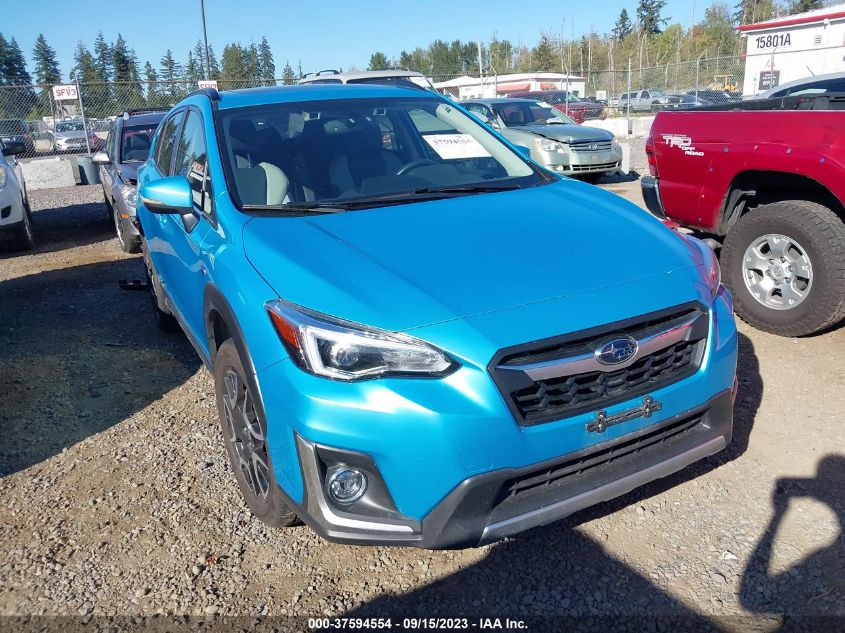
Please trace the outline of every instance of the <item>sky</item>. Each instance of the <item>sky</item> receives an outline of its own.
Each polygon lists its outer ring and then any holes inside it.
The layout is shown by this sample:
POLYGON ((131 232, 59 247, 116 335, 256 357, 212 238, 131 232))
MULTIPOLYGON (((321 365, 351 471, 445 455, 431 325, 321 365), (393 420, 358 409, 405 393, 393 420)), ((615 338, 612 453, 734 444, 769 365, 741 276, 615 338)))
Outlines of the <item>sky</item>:
MULTIPOLYGON (((365 70, 371 53, 379 49, 392 58, 417 46, 424 47, 434 39, 489 40, 493 36, 532 46, 542 32, 578 36, 594 29, 599 33, 609 32, 623 7, 627 9, 633 21, 637 0, 536 0, 523 4, 507 0, 377 0, 297 2, 262 0, 205 0, 208 37, 219 61, 224 44, 234 41, 244 43, 266 36, 272 48, 278 76, 286 60, 295 68, 301 59, 303 71, 354 66, 365 70)), ((147 0, 131 3, 95 0, 6 0, 0 15, 0 32, 8 39, 14 36, 27 56, 28 70, 33 73, 31 53, 36 36, 42 32, 51 46, 57 51, 62 74, 66 78, 72 64, 73 49, 81 39, 90 49, 99 29, 110 43, 121 33, 137 54, 141 67, 149 59, 155 68, 168 47, 182 64, 188 52, 202 35, 200 0, 147 0)), ((663 15, 687 27, 692 24, 694 7, 698 21, 711 0, 669 0, 663 15)))

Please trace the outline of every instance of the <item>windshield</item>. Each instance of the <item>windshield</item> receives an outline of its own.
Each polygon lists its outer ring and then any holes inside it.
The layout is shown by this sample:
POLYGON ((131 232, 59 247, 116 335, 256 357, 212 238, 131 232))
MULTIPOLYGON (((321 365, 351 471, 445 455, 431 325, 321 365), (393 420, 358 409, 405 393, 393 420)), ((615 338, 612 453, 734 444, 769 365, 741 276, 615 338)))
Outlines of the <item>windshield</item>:
POLYGON ((548 104, 536 102, 516 101, 497 105, 496 109, 507 127, 511 127, 556 124, 567 124, 573 121, 548 104))
POLYGON ((450 195, 464 195, 485 189, 526 187, 547 182, 548 178, 471 117, 439 98, 380 98, 313 101, 221 110, 218 115, 224 164, 241 204, 250 208, 262 206, 312 208, 319 204, 351 207, 352 201, 360 205, 388 197, 391 204, 427 198, 448 188, 450 195))
POLYGON ((668 95, 663 91, 654 89, 649 91, 650 96, 653 97, 663 97, 668 95))
POLYGON ((157 127, 157 124, 147 124, 149 125, 129 126, 123 128, 121 140, 121 152, 120 157, 122 162, 144 162, 148 158, 151 139, 157 127))
POLYGON ((84 131, 84 127, 82 121, 68 121, 66 122, 60 122, 56 123, 55 128, 55 132, 84 131))

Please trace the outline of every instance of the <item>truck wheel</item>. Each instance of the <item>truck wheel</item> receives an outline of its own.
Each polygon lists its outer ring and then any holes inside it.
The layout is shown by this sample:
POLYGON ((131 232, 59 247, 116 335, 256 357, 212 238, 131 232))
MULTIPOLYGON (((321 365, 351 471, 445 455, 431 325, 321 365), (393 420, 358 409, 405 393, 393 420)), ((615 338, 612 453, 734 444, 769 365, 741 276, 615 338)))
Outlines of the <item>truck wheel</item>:
POLYGON ((761 206, 742 216, 727 234, 722 249, 722 265, 726 284, 733 293, 737 314, 746 322, 759 329, 783 336, 800 336, 814 333, 838 322, 845 316, 845 223, 827 207, 808 201, 783 201, 761 206))
POLYGON ((254 394, 245 378, 246 373, 233 340, 228 338, 219 348, 215 357, 214 372, 216 397, 221 428, 230 462, 243 497, 253 514, 265 523, 273 527, 287 527, 297 523, 297 516, 287 504, 276 481, 267 445, 266 423, 258 413, 260 407, 255 406, 254 394))

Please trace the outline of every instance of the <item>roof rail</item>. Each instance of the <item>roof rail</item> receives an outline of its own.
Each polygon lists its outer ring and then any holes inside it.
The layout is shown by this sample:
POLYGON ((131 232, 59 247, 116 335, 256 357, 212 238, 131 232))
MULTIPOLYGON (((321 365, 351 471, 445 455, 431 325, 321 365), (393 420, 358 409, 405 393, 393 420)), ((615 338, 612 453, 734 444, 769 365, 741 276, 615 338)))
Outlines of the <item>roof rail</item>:
POLYGON ((219 92, 214 88, 202 88, 193 91, 185 96, 188 97, 198 95, 204 95, 208 97, 211 102, 218 102, 220 98, 219 92))
POLYGON ((327 69, 303 74, 301 78, 312 76, 331 75, 336 75, 341 73, 335 69, 327 69))
POLYGON ((149 107, 127 110, 126 110, 121 114, 121 118, 126 119, 130 116, 133 116, 145 114, 149 114, 161 112, 166 112, 171 109, 172 106, 163 106, 161 107, 149 107))

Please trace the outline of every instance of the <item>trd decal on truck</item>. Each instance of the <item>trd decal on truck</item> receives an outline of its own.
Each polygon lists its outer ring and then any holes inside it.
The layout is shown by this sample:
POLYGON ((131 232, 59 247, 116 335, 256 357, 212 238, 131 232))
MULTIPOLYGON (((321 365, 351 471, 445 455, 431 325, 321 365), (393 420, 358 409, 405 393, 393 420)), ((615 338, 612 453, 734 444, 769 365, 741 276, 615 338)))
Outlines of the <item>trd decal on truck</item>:
POLYGON ((661 136, 668 147, 675 147, 683 150, 685 155, 694 156, 704 156, 704 152, 695 150, 697 149, 692 144, 692 140, 689 136, 677 134, 662 134, 661 136))

